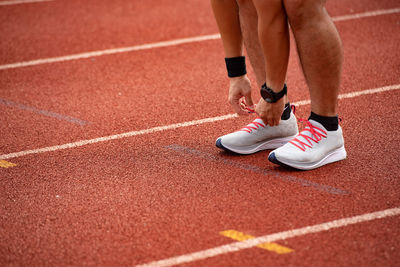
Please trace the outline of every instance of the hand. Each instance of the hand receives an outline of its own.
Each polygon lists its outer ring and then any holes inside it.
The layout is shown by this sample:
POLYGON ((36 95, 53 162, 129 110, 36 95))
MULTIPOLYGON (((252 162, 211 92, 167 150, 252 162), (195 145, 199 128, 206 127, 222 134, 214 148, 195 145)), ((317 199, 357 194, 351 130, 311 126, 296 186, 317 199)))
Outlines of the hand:
POLYGON ((264 123, 270 126, 275 126, 279 124, 285 106, 284 97, 283 97, 274 103, 270 103, 266 102, 262 97, 259 102, 256 106, 256 110, 255 110, 258 116, 262 119, 264 123))
POLYGON ((251 95, 251 85, 250 81, 247 76, 248 75, 244 75, 238 77, 230 78, 230 82, 229 95, 228 100, 237 114, 242 115, 246 115, 249 113, 242 109, 240 104, 240 100, 243 96, 245 99, 245 104, 250 107, 253 106, 253 103, 251 95))

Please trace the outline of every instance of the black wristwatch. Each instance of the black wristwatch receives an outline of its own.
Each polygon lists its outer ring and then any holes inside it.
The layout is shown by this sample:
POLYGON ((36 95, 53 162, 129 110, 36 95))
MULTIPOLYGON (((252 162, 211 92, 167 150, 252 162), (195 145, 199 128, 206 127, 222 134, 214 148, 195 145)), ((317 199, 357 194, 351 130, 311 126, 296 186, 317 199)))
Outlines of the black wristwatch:
POLYGON ((284 86, 282 90, 280 92, 276 93, 270 88, 266 86, 266 83, 264 83, 261 88, 260 92, 262 97, 266 102, 271 103, 275 103, 285 95, 287 94, 287 87, 285 83, 284 86))

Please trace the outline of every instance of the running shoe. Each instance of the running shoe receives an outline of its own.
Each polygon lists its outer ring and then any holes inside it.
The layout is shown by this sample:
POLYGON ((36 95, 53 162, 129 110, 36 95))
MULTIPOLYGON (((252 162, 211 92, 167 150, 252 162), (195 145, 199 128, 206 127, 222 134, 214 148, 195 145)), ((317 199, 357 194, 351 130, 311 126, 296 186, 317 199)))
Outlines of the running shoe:
POLYGON ((344 141, 343 137, 342 128, 339 126, 338 130, 334 131, 327 131, 319 122, 312 120, 305 120, 301 119, 299 120, 306 123, 305 128, 293 139, 283 146, 278 148, 270 153, 268 159, 272 162, 283 166, 287 166, 302 170, 309 170, 317 168, 327 164, 345 159, 347 155, 344 145, 344 141))
POLYGON ((257 118, 251 123, 239 130, 220 137, 216 141, 216 146, 224 150, 240 154, 249 154, 268 149, 274 149, 282 146, 295 137, 298 133, 297 119, 291 109, 289 119, 285 120, 281 120, 279 125, 272 127, 268 125, 265 125, 261 118, 257 118))

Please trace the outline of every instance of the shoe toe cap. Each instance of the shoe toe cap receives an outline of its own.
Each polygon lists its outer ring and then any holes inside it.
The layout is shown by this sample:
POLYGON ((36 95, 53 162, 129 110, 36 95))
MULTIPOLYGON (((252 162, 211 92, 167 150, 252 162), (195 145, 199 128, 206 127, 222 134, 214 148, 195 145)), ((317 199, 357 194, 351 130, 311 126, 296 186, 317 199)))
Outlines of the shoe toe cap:
POLYGON ((279 161, 277 160, 274 152, 271 152, 268 157, 268 160, 273 163, 275 164, 279 164, 279 161))
POLYGON ((216 147, 223 149, 224 149, 224 146, 222 144, 222 138, 218 138, 216 141, 216 147))
POLYGON ((275 154, 275 152, 271 152, 268 157, 268 160, 273 163, 281 166, 290 168, 292 167, 278 160, 275 154))

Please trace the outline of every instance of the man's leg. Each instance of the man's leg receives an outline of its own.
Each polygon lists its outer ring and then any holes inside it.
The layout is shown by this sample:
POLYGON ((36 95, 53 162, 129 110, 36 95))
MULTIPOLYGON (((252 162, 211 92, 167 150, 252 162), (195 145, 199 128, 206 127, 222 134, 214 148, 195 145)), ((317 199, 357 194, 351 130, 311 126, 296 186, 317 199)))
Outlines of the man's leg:
POLYGON ((278 164, 305 170, 315 169, 324 165, 345 159, 347 155, 344 145, 342 130, 338 124, 337 111, 337 104, 343 55, 341 40, 337 31, 325 8, 325 0, 283 0, 288 18, 295 38, 302 67, 310 92, 311 102, 311 115, 302 132, 287 144, 271 152, 268 158, 271 162, 278 164))
POLYGON ((282 4, 282 0, 253 0, 254 6, 258 15, 258 34, 264 56, 265 68, 265 81, 268 87, 280 91, 283 87, 285 81, 289 56, 289 36, 287 20, 282 4))
MULTIPOLYGON (((282 4, 282 0, 253 0, 254 5, 258 15, 258 34, 264 57, 266 77, 265 80, 265 86, 276 93, 283 91, 287 70, 289 55, 289 35, 287 19, 282 4)), ((281 115, 285 105, 284 99, 282 98, 272 103, 268 103, 261 98, 256 108, 257 115, 267 124, 271 126, 275 126, 279 124, 281 115)))
POLYGON ((258 18, 256 10, 253 4, 252 0, 237 0, 239 8, 239 12, 240 22, 244 44, 253 70, 255 74, 258 86, 259 89, 265 81, 265 71, 264 58, 262 48, 259 41, 257 29, 258 29, 258 18))
POLYGON ((341 40, 335 26, 325 8, 325 4, 326 0, 283 0, 287 15, 295 38, 300 60, 306 81, 310 91, 311 103, 311 111, 322 116, 337 116, 337 99, 339 91, 341 71, 343 58, 343 52, 341 40))
MULTIPOLYGON (((288 103, 281 117, 280 125, 272 127, 265 125, 261 119, 257 118, 241 130, 223 136, 217 139, 216 144, 219 148, 241 154, 249 154, 268 149, 273 149, 283 145, 294 137, 298 133, 297 122, 295 117, 288 103)), ((244 44, 257 80, 258 88, 266 82, 266 75, 263 50, 258 37, 258 16, 255 8, 251 0, 237 0, 239 8, 239 12, 241 28, 244 44)), ((278 82, 285 83, 285 74, 278 82)), ((285 96, 284 100, 287 104, 288 98, 285 96)), ((283 8, 280 6, 282 14, 283 8)), ((287 61, 282 63, 287 64, 287 61)), ((259 92, 257 89, 257 96, 259 92)))
MULTIPOLYGON (((264 81, 269 88, 276 92, 282 91, 285 81, 289 55, 289 36, 287 19, 282 4, 281 0, 255 0, 243 2, 242 4, 244 11, 248 13, 241 16, 241 25, 246 26, 246 21, 252 19, 249 23, 248 27, 253 33, 256 25, 259 42, 257 49, 261 48, 262 58, 264 62, 265 77, 264 81), (255 9, 258 20, 256 24, 254 21, 255 16, 254 11, 255 9), (244 8, 247 3, 247 9, 244 8), (254 5, 250 5, 252 1, 254 5)), ((256 109, 258 116, 267 124, 271 126, 275 126, 279 124, 280 118, 287 100, 284 98, 273 104, 267 103, 261 98, 256 109)), ((246 32, 246 27, 242 27, 242 31, 246 32)), ((254 47, 254 42, 251 43, 250 48, 254 47)), ((239 2, 239 10, 241 9, 239 2)))

